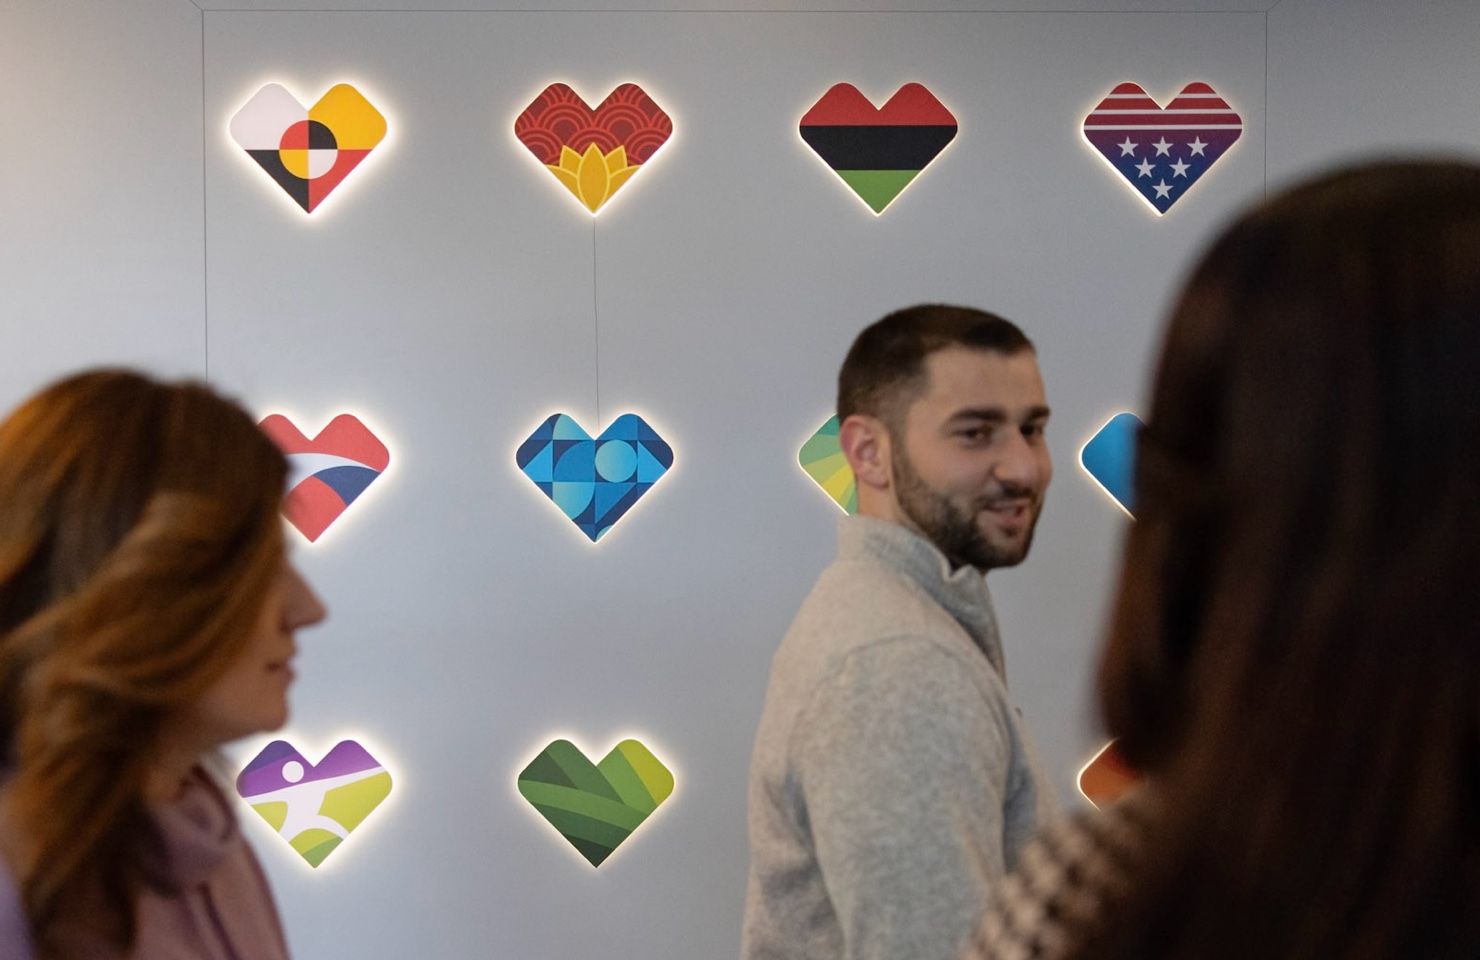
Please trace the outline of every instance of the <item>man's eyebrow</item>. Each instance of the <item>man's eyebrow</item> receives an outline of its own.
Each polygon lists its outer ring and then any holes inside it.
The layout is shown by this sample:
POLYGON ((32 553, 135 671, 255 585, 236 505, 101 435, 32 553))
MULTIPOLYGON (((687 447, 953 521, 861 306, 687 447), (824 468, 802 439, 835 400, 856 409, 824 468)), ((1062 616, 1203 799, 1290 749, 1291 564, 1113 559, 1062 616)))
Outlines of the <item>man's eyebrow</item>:
MULTIPOLYGON (((957 411, 950 416, 949 422, 967 421, 997 423, 1005 423, 1010 419, 1005 409, 994 406, 989 407, 968 407, 957 411)), ((1050 416, 1050 408, 1045 405, 1038 405, 1028 409, 1022 419, 1026 422, 1044 420, 1050 416)))

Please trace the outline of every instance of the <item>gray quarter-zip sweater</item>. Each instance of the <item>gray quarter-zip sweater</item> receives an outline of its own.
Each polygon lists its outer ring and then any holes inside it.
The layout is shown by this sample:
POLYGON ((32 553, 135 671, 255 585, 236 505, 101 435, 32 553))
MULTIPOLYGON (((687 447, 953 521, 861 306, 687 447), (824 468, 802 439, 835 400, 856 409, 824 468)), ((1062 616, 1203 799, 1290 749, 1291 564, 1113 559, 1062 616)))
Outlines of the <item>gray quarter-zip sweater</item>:
POLYGON ((985 577, 970 567, 955 570, 931 543, 897 524, 866 517, 841 520, 839 554, 808 596, 775 656, 752 758, 749 797, 750 870, 741 960, 955 960, 985 907, 989 893, 1052 810, 1051 796, 1005 686, 1001 644, 985 577))

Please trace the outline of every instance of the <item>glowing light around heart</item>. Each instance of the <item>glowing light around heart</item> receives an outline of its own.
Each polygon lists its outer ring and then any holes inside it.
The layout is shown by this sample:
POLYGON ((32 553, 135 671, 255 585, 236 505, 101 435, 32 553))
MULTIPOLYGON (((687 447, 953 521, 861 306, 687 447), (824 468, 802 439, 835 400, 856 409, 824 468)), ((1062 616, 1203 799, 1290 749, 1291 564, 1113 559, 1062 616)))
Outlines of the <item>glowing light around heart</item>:
POLYGON ((956 118, 929 90, 919 83, 908 83, 899 88, 882 107, 877 107, 850 83, 835 83, 802 117, 798 126, 799 136, 812 152, 877 217, 903 194, 954 140, 958 129, 956 118))
POLYGON ((1120 179, 1159 216, 1164 215, 1218 162, 1241 136, 1244 121, 1208 83, 1190 82, 1163 109, 1139 84, 1127 82, 1116 85, 1086 116, 1080 130, 1085 143, 1118 174, 1120 179))
POLYGON ((542 90, 512 122, 514 138, 550 173, 558 184, 593 216, 601 213, 638 172, 647 169, 675 133, 672 119, 642 87, 634 83, 621 83, 594 109, 566 83, 552 83, 542 90))
POLYGON ((1123 412, 1113 416, 1080 448, 1079 461, 1083 470, 1127 516, 1134 517, 1134 462, 1137 437, 1144 424, 1133 413, 1123 412))
POLYGON ((616 418, 595 438, 569 414, 557 413, 543 420, 516 449, 514 459, 518 468, 593 544, 606 538, 615 524, 629 513, 674 466, 674 449, 643 417, 628 412, 616 418))
POLYGON ((240 157, 257 170, 257 178, 277 187, 273 192, 289 201, 300 213, 318 214, 330 194, 340 198, 354 191, 345 184, 366 182, 365 165, 371 153, 385 153, 389 126, 384 116, 357 84, 335 83, 313 106, 305 108, 285 86, 270 81, 258 88, 228 120, 226 135, 240 157))
POLYGON ((554 733, 510 778, 516 802, 547 832, 552 826, 566 842, 560 845, 584 868, 598 867, 609 873, 612 862, 632 845, 629 841, 639 830, 647 836, 660 808, 668 805, 676 793, 680 777, 668 758, 673 755, 665 748, 654 750, 652 737, 635 734, 620 735, 600 760, 580 746, 581 740, 573 735, 554 733))
POLYGON ((843 511, 850 514, 857 512, 857 487, 856 478, 840 446, 838 418, 834 415, 826 421, 802 445, 798 454, 798 463, 803 472, 843 511))
POLYGON ((1082 796, 1099 809, 1109 805, 1138 783, 1141 779, 1123 760, 1114 741, 1110 741, 1081 767, 1075 779, 1076 786, 1082 796))
POLYGON ((377 824, 393 822, 399 763, 363 733, 353 732, 305 748, 306 739, 280 731, 255 745, 236 780, 236 792, 257 816, 242 819, 280 837, 295 855, 289 858, 311 873, 321 875, 331 868, 345 869, 356 861, 354 850, 374 845, 366 839, 381 829, 377 824))
POLYGON ((355 513, 363 513, 371 490, 379 487, 390 464, 390 451, 379 435, 354 414, 339 413, 310 439, 297 425, 302 422, 274 412, 261 419, 261 427, 283 451, 288 460, 289 476, 283 507, 284 517, 311 543, 320 544, 331 528, 343 528, 344 519, 353 504, 355 513))

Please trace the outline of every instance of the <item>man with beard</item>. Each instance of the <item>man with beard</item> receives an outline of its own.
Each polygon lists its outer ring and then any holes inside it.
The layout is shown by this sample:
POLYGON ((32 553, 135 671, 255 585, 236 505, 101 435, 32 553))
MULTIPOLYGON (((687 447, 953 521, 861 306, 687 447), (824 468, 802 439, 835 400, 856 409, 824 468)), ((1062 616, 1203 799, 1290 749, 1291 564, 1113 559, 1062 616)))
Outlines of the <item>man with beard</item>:
POLYGON ((1051 799, 1004 683, 1003 656, 985 573, 1025 558, 1052 470, 1043 432, 1049 415, 1033 346, 1017 327, 1000 317, 968 308, 924 304, 893 313, 864 330, 850 349, 839 376, 840 443, 857 479, 859 515, 841 520, 839 554, 809 594, 774 658, 750 773, 749 820, 751 863, 741 953, 746 960, 956 960, 996 884, 1051 810, 1051 799))

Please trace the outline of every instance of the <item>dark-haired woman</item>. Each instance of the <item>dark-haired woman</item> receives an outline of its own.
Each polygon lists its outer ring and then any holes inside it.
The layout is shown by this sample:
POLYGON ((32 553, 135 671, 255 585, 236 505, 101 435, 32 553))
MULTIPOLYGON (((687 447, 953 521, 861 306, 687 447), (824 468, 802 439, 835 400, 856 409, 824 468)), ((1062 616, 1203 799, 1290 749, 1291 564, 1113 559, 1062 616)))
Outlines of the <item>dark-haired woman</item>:
POLYGON ((1044 838, 991 907, 970 957, 1120 960, 1434 960, 1480 956, 1480 438, 1480 167, 1461 163, 1393 161, 1334 173, 1279 194, 1243 216, 1216 241, 1190 279, 1170 322, 1137 463, 1137 520, 1128 535, 1118 598, 1099 680, 1104 715, 1127 760, 1150 778, 1130 804, 1065 826, 1044 838))
POLYGON ((286 960, 287 949, 265 879, 237 827, 232 807, 200 766, 201 757, 226 742, 285 723, 296 629, 323 619, 323 606, 286 558, 279 509, 287 471, 283 456, 243 410, 200 384, 163 384, 126 371, 98 371, 63 380, 29 400, 0 425, 0 953, 7 959, 286 960))

